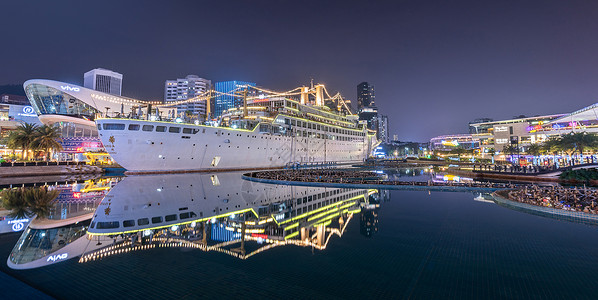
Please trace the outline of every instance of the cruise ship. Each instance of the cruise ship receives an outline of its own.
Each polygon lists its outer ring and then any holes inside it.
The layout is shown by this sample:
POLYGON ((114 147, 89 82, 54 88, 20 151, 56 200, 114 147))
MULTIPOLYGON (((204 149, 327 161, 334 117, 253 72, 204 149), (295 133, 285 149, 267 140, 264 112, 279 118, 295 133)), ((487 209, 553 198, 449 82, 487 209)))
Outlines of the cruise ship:
POLYGON ((325 89, 322 84, 311 88, 303 87, 284 93, 275 93, 249 86, 245 87, 242 105, 227 110, 216 120, 207 125, 197 120, 192 122, 176 113, 176 106, 186 102, 210 100, 210 95, 201 96, 188 100, 147 107, 147 114, 140 109, 138 115, 135 111, 124 118, 112 118, 100 117, 95 120, 101 141, 112 158, 130 173, 149 173, 240 170, 280 168, 292 165, 317 165, 353 163, 365 160, 377 144, 375 132, 368 129, 364 121, 359 121, 357 116, 352 114, 340 96, 324 98, 325 89))

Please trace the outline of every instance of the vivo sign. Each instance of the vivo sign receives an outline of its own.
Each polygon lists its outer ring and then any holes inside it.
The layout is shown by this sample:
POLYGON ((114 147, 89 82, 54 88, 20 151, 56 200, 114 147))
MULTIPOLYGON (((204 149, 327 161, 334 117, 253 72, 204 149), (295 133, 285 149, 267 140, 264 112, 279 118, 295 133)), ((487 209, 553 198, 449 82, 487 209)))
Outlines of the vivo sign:
POLYGON ((60 86, 62 90, 78 92, 80 91, 80 88, 76 87, 66 86, 62 85, 60 86))
POLYGON ((58 260, 63 260, 67 258, 68 256, 67 252, 62 254, 59 254, 51 256, 48 257, 47 262, 54 262, 58 260))

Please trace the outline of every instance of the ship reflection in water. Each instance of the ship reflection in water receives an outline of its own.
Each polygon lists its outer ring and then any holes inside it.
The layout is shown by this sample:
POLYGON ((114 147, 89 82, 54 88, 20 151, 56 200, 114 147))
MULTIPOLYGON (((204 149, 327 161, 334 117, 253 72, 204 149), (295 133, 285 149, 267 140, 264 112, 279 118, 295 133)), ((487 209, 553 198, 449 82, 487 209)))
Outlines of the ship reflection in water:
POLYGON ((106 194, 93 213, 75 218, 70 222, 42 226, 34 222, 22 235, 10 256, 7 264, 14 269, 35 268, 75 258, 81 263, 102 259, 137 251, 163 247, 190 248, 224 253, 240 259, 245 259, 278 246, 292 245, 324 250, 334 236, 341 237, 355 213, 364 212, 360 222, 362 235, 370 236, 378 230, 377 211, 383 198, 388 198, 388 191, 379 194, 379 190, 271 185, 242 180, 239 173, 220 173, 216 174, 186 174, 126 177, 106 194))

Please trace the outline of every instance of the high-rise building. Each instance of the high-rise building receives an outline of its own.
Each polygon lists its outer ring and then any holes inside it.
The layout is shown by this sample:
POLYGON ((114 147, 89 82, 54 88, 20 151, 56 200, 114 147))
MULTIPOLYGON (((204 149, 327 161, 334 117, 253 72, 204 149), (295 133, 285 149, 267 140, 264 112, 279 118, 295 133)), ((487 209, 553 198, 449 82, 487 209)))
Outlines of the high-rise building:
POLYGON ((225 110, 242 105, 243 101, 242 97, 236 97, 232 95, 224 95, 218 93, 224 93, 231 94, 236 92, 240 92, 247 88, 247 86, 256 86, 256 84, 248 82, 240 81, 226 81, 222 82, 215 82, 215 90, 217 93, 215 98, 214 113, 214 117, 219 117, 225 110))
MULTIPOLYGON (((196 75, 189 75, 184 78, 180 78, 175 80, 166 80, 165 84, 164 99, 165 103, 177 101, 186 100, 203 94, 211 88, 211 81, 200 77, 196 75)), ((207 112, 206 107, 210 101, 207 100, 198 102, 188 103, 177 105, 177 113, 189 113, 205 118, 207 112)))
POLYGON ((384 115, 378 115, 378 123, 377 136, 378 140, 384 143, 386 143, 390 142, 389 139, 388 116, 384 115))
POLYGON ((367 82, 361 82, 357 87, 357 111, 361 111, 365 107, 371 107, 375 106, 375 94, 374 85, 367 82))
POLYGON ((96 68, 85 73, 84 76, 84 87, 105 93, 116 95, 120 96, 122 91, 122 81, 123 75, 119 73, 104 69, 100 68, 96 68))

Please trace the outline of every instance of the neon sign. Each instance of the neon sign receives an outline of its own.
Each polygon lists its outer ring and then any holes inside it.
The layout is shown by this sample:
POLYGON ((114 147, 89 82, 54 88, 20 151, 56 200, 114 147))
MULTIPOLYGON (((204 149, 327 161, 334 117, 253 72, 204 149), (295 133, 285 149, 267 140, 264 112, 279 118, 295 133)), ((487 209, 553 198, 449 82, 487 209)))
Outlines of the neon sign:
POLYGON ((62 90, 70 91, 79 92, 80 90, 81 89, 77 87, 65 86, 62 85, 60 86, 62 90))
POLYGON ((14 224, 12 225, 12 229, 15 233, 24 229, 25 225, 29 220, 30 219, 21 219, 17 220, 12 220, 7 223, 10 224, 14 224))
POLYGON ((495 132, 506 132, 508 129, 508 127, 504 126, 500 127, 495 127, 495 132))
POLYGON ((48 257, 47 262, 51 262, 50 261, 54 262, 58 260, 63 260, 67 258, 68 257, 68 253, 62 253, 64 254, 59 254, 51 256, 48 257))

